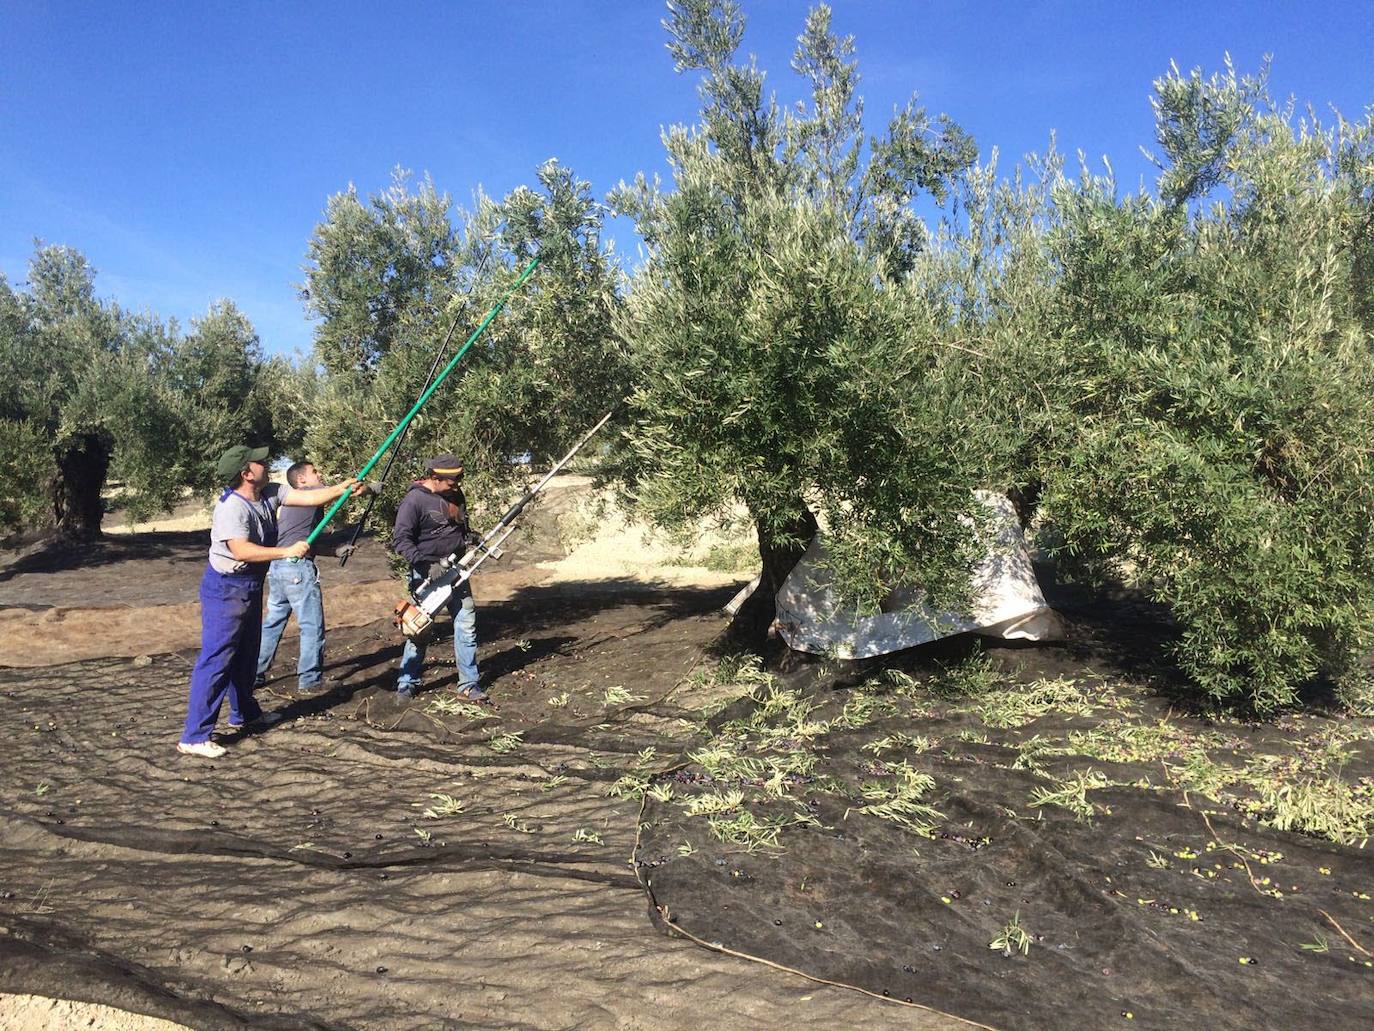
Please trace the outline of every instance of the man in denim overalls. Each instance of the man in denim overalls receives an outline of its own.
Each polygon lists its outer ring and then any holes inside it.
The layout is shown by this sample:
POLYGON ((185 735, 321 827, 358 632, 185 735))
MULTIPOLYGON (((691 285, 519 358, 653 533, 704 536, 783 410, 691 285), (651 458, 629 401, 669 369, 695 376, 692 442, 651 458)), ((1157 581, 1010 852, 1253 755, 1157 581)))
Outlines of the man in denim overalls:
POLYGON ((202 646, 191 676, 186 723, 177 749, 183 754, 220 759, 226 750, 210 738, 226 694, 230 701, 230 728, 270 725, 280 720, 280 714, 265 714, 252 695, 261 634, 263 582, 271 560, 305 557, 310 548, 303 540, 287 547, 277 547, 277 511, 282 505, 317 508, 362 485, 355 479, 330 487, 296 490, 270 483, 265 463, 270 449, 239 445, 226 450, 215 467, 221 482, 227 484, 213 511, 208 565, 201 582, 202 646))

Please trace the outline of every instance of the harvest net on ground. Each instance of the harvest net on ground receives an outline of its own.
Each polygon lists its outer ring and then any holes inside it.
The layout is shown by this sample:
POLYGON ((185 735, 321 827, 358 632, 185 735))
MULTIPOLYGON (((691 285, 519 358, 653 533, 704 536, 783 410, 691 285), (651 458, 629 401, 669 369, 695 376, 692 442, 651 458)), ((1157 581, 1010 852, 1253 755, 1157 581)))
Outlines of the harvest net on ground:
MULTIPOLYGON (((398 646, 386 624, 331 632, 331 651, 344 678, 328 695, 293 697, 290 675, 269 685, 266 706, 284 709, 292 719, 261 735, 230 735, 231 756, 215 764, 188 764, 174 753, 189 656, 181 654, 0 671, 0 925, 0 989, 110 1002, 195 1026, 412 1026, 417 1012, 448 1026, 491 1022, 532 1025, 622 1016, 629 1005, 606 998, 610 983, 630 976, 655 983, 654 993, 683 995, 695 977, 719 978, 669 954, 646 922, 639 888, 628 865, 638 801, 607 795, 611 783, 655 747, 675 755, 674 735, 687 735, 670 692, 719 623, 715 610, 731 590, 654 592, 617 582, 612 603, 592 585, 543 592, 535 588, 483 611, 487 666, 503 683, 500 710, 475 707, 454 695, 451 656, 411 707, 389 693, 398 646), (634 682, 608 680, 612 667, 634 682)), ((738 993, 740 986, 720 984, 710 994, 738 993)))
POLYGON ((527 585, 483 609, 483 666, 498 682, 496 712, 457 700, 449 665, 409 707, 387 694, 399 645, 384 621, 330 631, 333 690, 306 700, 291 694, 290 657, 269 691, 293 719, 266 733, 232 740, 232 761, 190 765, 173 754, 191 652, 0 671, 0 915, 0 988, 111 1002, 197 1026, 402 1027, 424 1012, 448 1025, 630 1022, 650 1011, 670 1025, 715 1017, 754 1025, 806 1019, 828 1024, 1028 1027, 1060 1024, 1162 1026, 1190 1017, 1215 1026, 1352 1026, 1374 1018, 1374 867, 1359 846, 1370 831, 1371 722, 1297 712, 1262 725, 1175 710, 1133 652, 1156 653, 1166 628, 1127 607, 1051 600, 1070 616, 1074 644, 964 651, 959 640, 891 665, 812 662, 776 676, 740 659, 702 660, 732 588, 697 589, 612 580, 527 585), (686 944, 688 940, 871 993, 872 998, 804 982, 686 944))
POLYGON ((837 679, 813 670, 781 679, 748 664, 720 669, 722 679, 750 686, 750 696, 719 711, 672 772, 646 781, 637 866, 661 924, 698 942, 905 1003, 923 1004, 997 1027, 1112 1026, 1310 1027, 1363 1025, 1374 1019, 1374 865, 1360 849, 1374 830, 1374 732, 1370 722, 1294 714, 1268 725, 1202 719, 1173 710, 1166 699, 1044 648, 1021 651, 837 679))

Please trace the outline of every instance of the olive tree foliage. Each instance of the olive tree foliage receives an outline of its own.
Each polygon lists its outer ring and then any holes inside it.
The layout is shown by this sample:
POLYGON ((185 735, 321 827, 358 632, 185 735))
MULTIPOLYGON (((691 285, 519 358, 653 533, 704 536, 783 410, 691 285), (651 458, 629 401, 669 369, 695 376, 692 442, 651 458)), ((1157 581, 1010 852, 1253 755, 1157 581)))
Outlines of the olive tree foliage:
POLYGON ((989 430, 969 395, 976 372, 948 344, 938 298, 907 283, 932 239, 911 203, 921 193, 943 200, 975 156, 972 141, 947 118, 933 120, 914 102, 895 114, 883 135, 865 140, 853 40, 832 33, 828 7, 812 10, 792 61, 810 93, 809 102, 785 109, 765 92, 763 71, 735 59, 745 24, 740 8, 729 0, 670 2, 665 23, 678 72, 700 71, 701 123, 669 130, 663 139, 674 174, 671 189, 641 176, 612 193, 612 205, 634 218, 649 251, 615 320, 635 373, 628 428, 617 471, 631 500, 660 526, 699 526, 744 506, 757 529, 763 572, 760 587, 736 618, 735 631, 753 642, 773 619, 776 590, 824 521, 834 572, 863 608, 875 608, 895 583, 916 580, 940 602, 965 603, 976 528, 972 489, 996 478, 983 440, 989 430))
POLYGON ((389 188, 364 201, 353 186, 328 199, 324 220, 310 240, 303 298, 310 313, 319 320, 315 336, 315 357, 330 374, 373 371, 403 335, 414 332, 417 320, 433 317, 451 299, 461 276, 463 259, 461 239, 450 218, 451 202, 426 177, 412 190, 408 173, 398 169, 389 188))
MULTIPOLYGON (((406 410, 417 391, 413 385, 425 351, 439 346, 434 332, 458 286, 460 240, 448 217, 449 199, 425 179, 412 191, 408 176, 398 170, 389 189, 363 200, 352 186, 328 200, 324 219, 310 239, 303 299, 309 313, 317 320, 312 358, 321 372, 304 443, 306 453, 292 457, 311 461, 335 476, 358 469, 385 436, 380 431, 406 410)), ((412 440, 421 438, 421 425, 412 430, 412 440)))
POLYGON ((257 393, 262 362, 258 338, 245 317, 228 301, 216 305, 185 334, 151 315, 131 313, 96 297, 93 269, 80 253, 64 246, 39 246, 31 262, 26 290, 17 291, 0 279, 0 358, 9 373, 0 389, 0 432, 10 448, 23 447, 26 454, 9 457, 0 469, 7 501, 0 514, 6 531, 52 525, 65 538, 98 538, 104 511, 102 490, 110 479, 122 484, 124 510, 133 518, 145 518, 180 501, 186 488, 211 487, 214 455, 230 443, 247 440, 272 442, 271 402, 257 393))
MULTIPOLYGON (((479 338, 413 422, 382 502, 382 516, 390 516, 427 455, 451 451, 465 459, 470 506, 480 520, 506 503, 522 470, 511 460, 528 452, 537 463, 559 455, 625 391, 625 364, 609 328, 619 274, 600 242, 601 214, 587 183, 553 160, 538 168, 534 186, 517 188, 499 202, 478 193, 472 211, 460 210, 426 178, 415 187, 400 173, 390 188, 364 201, 351 189, 332 198, 311 242, 305 294, 308 309, 319 318, 315 353, 322 370, 306 444, 311 458, 335 474, 360 469, 421 394, 437 356, 442 369, 536 254, 541 265, 479 338)), ((385 518, 376 527, 385 536, 385 518)))
POLYGON ((0 380, 0 536, 42 524, 51 518, 52 507, 51 486, 53 463, 50 443, 39 420, 32 418, 25 396, 32 393, 36 386, 23 384, 24 371, 32 359, 27 353, 29 348, 30 318, 26 296, 13 290, 4 276, 0 274, 0 359, 12 364, 16 371, 0 380))
POLYGON ((1046 330, 1056 355, 1041 367, 1050 427, 1039 470, 1045 490, 1044 506, 1063 564, 1091 574, 1121 576, 1168 606, 1181 628, 1178 658, 1184 671, 1211 697, 1265 710, 1293 700, 1298 686, 1318 675, 1349 681, 1370 648, 1374 614, 1374 372, 1369 263, 1374 211, 1374 119, 1328 125, 1271 100, 1262 77, 1241 77, 1229 68, 1212 78, 1172 71, 1155 83, 1160 168, 1157 195, 1118 197, 1110 177, 1063 178, 1053 192, 1055 215, 1045 240, 1058 277, 1058 297, 1046 330))
POLYGON ((1265 710, 1293 701, 1300 686, 1319 675, 1346 684, 1358 678, 1374 624, 1374 570, 1369 553, 1374 425, 1370 259, 1374 241, 1374 130, 1369 119, 1325 125, 1269 98, 1262 76, 1242 78, 1230 69, 1218 76, 1173 71, 1155 83, 1160 175, 1155 191, 1119 197, 1111 176, 1068 175, 1054 149, 1008 179, 998 177, 995 164, 972 168, 954 182, 959 217, 944 219, 905 281, 934 334, 960 356, 988 422, 980 439, 995 482, 1006 483, 1067 576, 1124 581, 1165 606, 1179 626, 1175 659, 1205 698, 1265 710))
POLYGON ((1058 216, 1052 196, 1063 180, 1063 162, 1052 144, 1044 157, 1031 156, 1008 177, 1001 176, 996 148, 987 162, 974 164, 953 181, 953 204, 936 226, 929 245, 918 257, 902 286, 912 297, 908 333, 937 341, 944 376, 966 381, 959 400, 976 407, 981 418, 974 423, 986 473, 983 485, 1007 492, 1025 525, 1034 517, 1043 485, 1045 464, 1052 462, 1060 438, 1071 439, 1072 415, 1059 395, 1067 378, 1063 350, 1055 331, 1060 301, 1060 275, 1047 242, 1058 216))

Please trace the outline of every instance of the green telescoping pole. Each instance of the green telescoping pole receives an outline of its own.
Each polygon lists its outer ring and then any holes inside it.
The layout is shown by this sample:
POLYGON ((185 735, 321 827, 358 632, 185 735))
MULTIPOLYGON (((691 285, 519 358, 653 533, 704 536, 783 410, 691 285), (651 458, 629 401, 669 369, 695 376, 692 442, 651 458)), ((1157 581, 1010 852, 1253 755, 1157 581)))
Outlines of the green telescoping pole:
MULTIPOLYGON (((497 302, 439 375, 422 394, 372 457, 357 474, 356 479, 364 479, 391 446, 401 435, 412 420, 505 305, 511 296, 519 289, 535 270, 540 260, 537 256, 526 267, 517 280, 497 302)), ((311 544, 337 511, 342 507, 352 493, 353 488, 349 488, 330 508, 319 523, 305 540, 311 544)))

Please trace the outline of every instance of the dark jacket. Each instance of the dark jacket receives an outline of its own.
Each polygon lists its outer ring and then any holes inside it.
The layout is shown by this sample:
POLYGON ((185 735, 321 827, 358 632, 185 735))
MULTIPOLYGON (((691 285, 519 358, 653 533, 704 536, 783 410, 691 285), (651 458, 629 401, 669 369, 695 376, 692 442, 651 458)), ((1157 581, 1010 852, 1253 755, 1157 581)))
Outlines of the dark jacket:
POLYGON ((469 533, 465 496, 458 487, 443 495, 434 493, 417 481, 410 486, 397 511, 392 545, 395 552, 413 564, 433 562, 463 549, 469 533))

